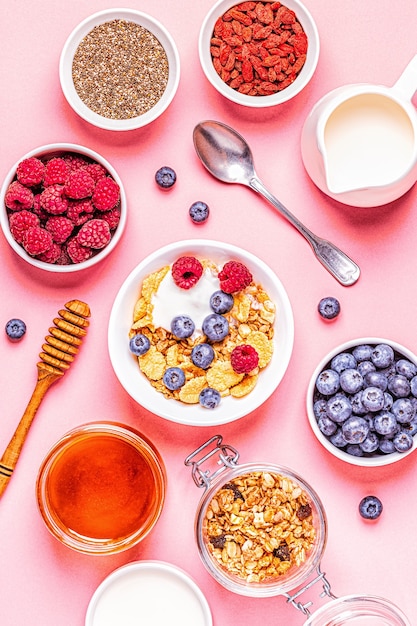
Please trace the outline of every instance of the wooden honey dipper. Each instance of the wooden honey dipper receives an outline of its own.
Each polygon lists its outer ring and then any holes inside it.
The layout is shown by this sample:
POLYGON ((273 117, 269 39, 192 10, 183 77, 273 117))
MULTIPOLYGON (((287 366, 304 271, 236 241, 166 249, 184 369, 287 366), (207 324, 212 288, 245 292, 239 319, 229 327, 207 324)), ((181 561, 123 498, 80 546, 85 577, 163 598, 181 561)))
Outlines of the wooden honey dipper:
POLYGON ((72 300, 64 305, 65 309, 59 310, 58 317, 53 320, 54 327, 49 328, 50 335, 46 336, 40 355, 41 361, 37 363, 38 372, 37 383, 24 413, 0 461, 0 497, 4 493, 17 462, 30 427, 42 400, 50 386, 61 377, 68 370, 78 351, 89 325, 90 307, 80 300, 72 300))

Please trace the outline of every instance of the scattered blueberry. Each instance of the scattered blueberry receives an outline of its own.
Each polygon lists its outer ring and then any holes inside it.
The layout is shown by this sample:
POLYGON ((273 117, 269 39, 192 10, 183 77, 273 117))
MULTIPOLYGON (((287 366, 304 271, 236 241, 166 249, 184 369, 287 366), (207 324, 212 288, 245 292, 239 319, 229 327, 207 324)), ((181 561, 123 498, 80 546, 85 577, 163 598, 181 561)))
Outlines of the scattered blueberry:
POLYGON ((191 359, 194 365, 203 369, 207 369, 213 361, 214 355, 214 350, 211 345, 205 343, 201 343, 194 346, 191 353, 191 359))
POLYGON ((138 333, 131 338, 129 342, 129 346, 130 350, 134 355, 139 356, 144 355, 149 349, 151 344, 149 339, 144 334, 138 333))
POLYGON ((26 324, 22 320, 17 318, 13 318, 6 323, 5 330, 8 337, 11 341, 17 341, 21 340, 26 332, 26 324))
POLYGON ((157 170, 155 174, 155 180, 158 186, 166 190, 172 188, 176 181, 177 176, 175 171, 171 167, 165 166, 157 170))
POLYGON ((227 319, 223 316, 217 313, 213 313, 208 315, 203 321, 202 326, 202 331, 206 336, 209 341, 216 342, 222 341, 229 333, 229 324, 227 319))
POLYGON ((177 367, 169 367, 165 372, 163 376, 163 381, 165 385, 168 389, 172 391, 180 388, 185 382, 185 376, 184 372, 181 368, 177 367))
POLYGON ((171 322, 171 331, 178 339, 182 339, 190 337, 194 333, 195 325, 193 321, 189 316, 185 315, 180 315, 173 318, 171 322))
POLYGON ((206 387, 200 392, 199 397, 199 403, 205 408, 212 409, 216 408, 219 404, 221 399, 220 393, 216 390, 210 387, 206 387))
POLYGON ((226 293, 221 290, 218 290, 213 293, 210 298, 210 307, 215 313, 222 314, 229 312, 232 308, 234 304, 234 298, 232 294, 226 293))
POLYGON ((383 506, 381 501, 378 497, 370 495, 365 497, 360 501, 359 506, 359 513, 364 519, 375 520, 382 514, 383 506))
POLYGON ((196 201, 190 206, 189 210, 189 214, 191 219, 193 223, 198 224, 204 223, 208 219, 209 215, 209 206, 204 202, 200 201, 196 201))
POLYGON ((333 297, 323 297, 319 302, 318 307, 318 311, 321 317, 327 320, 331 320, 335 318, 339 315, 341 309, 339 301, 333 297))

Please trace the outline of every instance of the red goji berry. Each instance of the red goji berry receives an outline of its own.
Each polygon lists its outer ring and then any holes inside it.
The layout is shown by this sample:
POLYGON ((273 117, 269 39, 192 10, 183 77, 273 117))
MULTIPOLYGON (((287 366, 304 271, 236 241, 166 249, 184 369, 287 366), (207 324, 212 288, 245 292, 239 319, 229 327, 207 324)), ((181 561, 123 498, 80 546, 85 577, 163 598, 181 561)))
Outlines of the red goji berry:
POLYGON ((259 76, 261 80, 267 80, 268 76, 267 68, 263 67, 262 63, 260 59, 252 55, 250 58, 250 61, 255 71, 259 76))
POLYGON ((244 82, 248 83, 252 83, 254 75, 253 74, 253 68, 252 63, 248 60, 244 60, 242 63, 242 75, 244 82))
POLYGON ((232 51, 230 53, 228 58, 225 64, 224 63, 224 68, 225 70, 230 72, 234 67, 235 63, 235 54, 232 49, 232 51))
POLYGON ((215 46, 211 46, 210 49, 210 53, 213 58, 215 57, 219 57, 220 53, 220 51, 219 47, 215 46))
POLYGON ((272 67, 277 65, 281 65, 281 59, 282 58, 277 55, 270 55, 263 59, 262 63, 264 67, 268 67, 266 68, 272 67))
POLYGON ((224 66, 228 59, 231 51, 231 47, 227 44, 223 42, 219 49, 219 57, 220 63, 224 66))
POLYGON ((298 33, 289 39, 294 48, 294 51, 297 56, 305 55, 307 51, 308 43, 307 36, 303 31, 302 33, 298 33))
POLYGON ((229 86, 233 89, 238 89, 244 81, 243 75, 241 73, 240 75, 234 78, 230 81, 229 86))
POLYGON ((277 92, 279 87, 275 84, 267 81, 263 81, 258 87, 257 90, 259 95, 270 95, 277 92))
POLYGON ((241 11, 245 12, 250 11, 255 9, 256 3, 257 2, 250 1, 246 1, 237 5, 236 8, 241 11))
POLYGON ((255 8, 255 12, 258 20, 263 24, 271 24, 274 19, 273 11, 268 3, 264 5, 260 2, 258 2, 255 8))
POLYGON ((250 26, 243 26, 242 31, 242 38, 244 42, 249 42, 251 41, 253 36, 252 31, 252 27, 250 26))
POLYGON ((243 44, 243 39, 235 34, 224 38, 224 42, 233 48, 237 46, 239 46, 243 44))
POLYGON ((231 19, 234 19, 239 22, 246 26, 247 26, 251 25, 253 20, 251 18, 248 14, 233 8, 227 12, 228 17, 229 15, 231 19))

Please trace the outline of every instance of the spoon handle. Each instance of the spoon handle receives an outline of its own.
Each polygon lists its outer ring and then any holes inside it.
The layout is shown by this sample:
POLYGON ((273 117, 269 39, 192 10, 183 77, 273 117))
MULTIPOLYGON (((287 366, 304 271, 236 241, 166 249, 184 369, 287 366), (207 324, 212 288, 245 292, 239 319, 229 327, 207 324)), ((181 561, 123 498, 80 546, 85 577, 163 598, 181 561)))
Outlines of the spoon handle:
POLYGON ((271 194, 258 177, 254 176, 250 181, 248 186, 260 194, 273 205, 275 209, 289 221, 305 238, 311 246, 317 258, 323 265, 342 285, 347 286, 353 285, 358 279, 360 275, 360 269, 357 264, 335 245, 328 241, 314 234, 287 209, 276 197, 271 194))

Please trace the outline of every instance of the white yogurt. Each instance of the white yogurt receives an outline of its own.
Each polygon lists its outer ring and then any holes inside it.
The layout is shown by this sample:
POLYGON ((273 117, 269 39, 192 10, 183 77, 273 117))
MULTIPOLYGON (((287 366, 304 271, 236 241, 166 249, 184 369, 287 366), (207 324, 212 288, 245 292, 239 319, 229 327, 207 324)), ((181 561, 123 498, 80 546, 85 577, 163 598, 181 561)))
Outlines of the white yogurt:
POLYGON ((204 596, 196 584, 181 570, 163 562, 145 561, 129 564, 116 570, 98 587, 89 605, 86 618, 86 626, 150 626, 204 626, 212 626, 211 612, 204 596))
POLYGON ((183 289, 178 287, 173 280, 171 271, 167 272, 157 291, 152 297, 153 311, 153 322, 156 327, 161 327, 170 331, 172 319, 179 315, 188 315, 193 321, 195 325, 195 331, 201 334, 202 323, 205 317, 213 312, 210 306, 210 296, 216 291, 220 289, 219 282, 216 274, 210 268, 206 268, 197 283, 191 289, 183 289))

